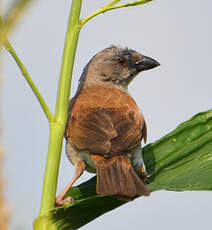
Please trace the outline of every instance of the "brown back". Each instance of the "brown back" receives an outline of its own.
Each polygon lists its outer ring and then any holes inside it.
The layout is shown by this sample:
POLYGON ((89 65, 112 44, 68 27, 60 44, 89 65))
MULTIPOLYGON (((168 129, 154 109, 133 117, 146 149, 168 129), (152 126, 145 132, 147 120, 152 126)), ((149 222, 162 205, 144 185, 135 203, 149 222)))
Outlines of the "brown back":
POLYGON ((111 156, 126 153, 141 144, 140 143, 143 136, 146 141, 146 125, 143 117, 136 103, 128 93, 118 89, 99 86, 93 86, 82 90, 78 97, 71 100, 70 105, 69 116, 66 129, 65 136, 70 143, 76 148, 80 150, 88 150, 92 153, 111 156))

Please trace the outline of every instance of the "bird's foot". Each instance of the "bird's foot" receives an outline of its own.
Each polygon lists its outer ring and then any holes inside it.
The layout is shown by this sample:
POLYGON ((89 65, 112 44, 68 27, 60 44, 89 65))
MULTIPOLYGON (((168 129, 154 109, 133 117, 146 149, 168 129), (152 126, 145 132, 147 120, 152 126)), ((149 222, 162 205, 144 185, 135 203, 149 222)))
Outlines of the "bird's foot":
POLYGON ((56 199, 55 204, 56 207, 59 207, 65 205, 67 203, 74 202, 75 201, 74 198, 70 197, 68 197, 64 199, 58 196, 56 199))
POLYGON ((142 180, 144 183, 145 184, 150 184, 150 179, 149 181, 148 177, 144 164, 143 164, 141 168, 142 180))
POLYGON ((142 178, 143 183, 146 185, 146 184, 150 184, 150 180, 146 177, 147 178, 142 178))

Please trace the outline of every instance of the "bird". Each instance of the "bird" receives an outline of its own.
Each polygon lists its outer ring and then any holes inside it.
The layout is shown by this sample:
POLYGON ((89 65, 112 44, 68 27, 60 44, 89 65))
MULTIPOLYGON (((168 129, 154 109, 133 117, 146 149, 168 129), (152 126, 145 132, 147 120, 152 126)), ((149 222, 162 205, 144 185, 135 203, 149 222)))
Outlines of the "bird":
POLYGON ((143 116, 137 104, 128 91, 128 86, 137 75, 143 71, 155 68, 161 64, 155 60, 141 54, 135 50, 113 45, 97 53, 88 63, 83 70, 76 93, 69 103, 68 116, 65 132, 66 146, 66 155, 75 168, 74 176, 61 193, 56 198, 56 206, 61 206, 68 202, 72 201, 72 197, 65 197, 66 193, 74 183, 82 174, 85 170, 89 172, 97 174, 96 193, 102 195, 111 195, 128 199, 132 199, 138 195, 150 196, 150 192, 146 185, 147 174, 141 152, 141 143, 143 139, 146 144, 147 138, 147 126, 143 116))

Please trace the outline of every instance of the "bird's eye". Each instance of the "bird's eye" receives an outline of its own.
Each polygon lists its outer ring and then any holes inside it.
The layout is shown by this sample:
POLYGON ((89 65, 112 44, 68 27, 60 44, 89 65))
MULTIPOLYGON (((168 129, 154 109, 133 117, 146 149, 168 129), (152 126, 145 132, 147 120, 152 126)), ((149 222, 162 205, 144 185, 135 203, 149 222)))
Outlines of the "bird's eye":
POLYGON ((122 65, 123 65, 127 62, 126 58, 118 58, 118 62, 122 65))

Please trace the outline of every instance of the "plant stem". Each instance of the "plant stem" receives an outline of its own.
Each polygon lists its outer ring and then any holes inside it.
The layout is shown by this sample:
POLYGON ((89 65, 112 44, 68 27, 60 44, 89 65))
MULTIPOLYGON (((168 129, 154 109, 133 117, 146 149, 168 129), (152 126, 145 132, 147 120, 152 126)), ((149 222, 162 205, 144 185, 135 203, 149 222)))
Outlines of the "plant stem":
POLYGON ((21 17, 23 14, 24 10, 26 10, 26 9, 30 2, 31 4, 33 0, 19 0, 17 1, 13 1, 13 2, 10 9, 9 10, 6 15, 5 22, 5 27, 7 31, 11 30, 11 29, 17 21, 17 19, 21 17))
POLYGON ((107 11, 107 9, 114 5, 121 0, 114 0, 112 1, 99 9, 94 12, 81 20, 80 25, 81 23, 81 27, 87 22, 93 18, 94 17, 98 15, 107 11))
POLYGON ((41 204, 40 215, 44 215, 48 213, 50 209, 54 208, 56 194, 57 182, 59 167, 62 145, 64 130, 67 118, 67 113, 70 91, 70 87, 75 56, 78 39, 80 30, 79 21, 82 0, 73 0, 70 14, 69 19, 64 50, 60 76, 58 90, 57 94, 56 113, 56 121, 51 123, 50 124, 50 130, 49 145, 48 154, 45 172, 43 188, 42 199, 41 204))
POLYGON ((23 12, 32 0, 18 0, 20 1, 15 1, 12 6, 7 13, 4 22, 3 21, 1 15, 0 18, 0 51, 2 47, 2 46, 4 42, 3 40, 5 36, 6 38, 8 34, 11 31, 15 24, 18 20, 23 14, 23 12))
POLYGON ((13 57, 18 66, 22 73, 24 77, 33 91, 39 102, 49 122, 51 122, 55 120, 54 116, 53 115, 49 109, 45 101, 41 95, 41 94, 32 80, 27 70, 23 64, 13 48, 7 39, 5 37, 4 46, 7 50, 13 57))
POLYGON ((57 94, 56 113, 56 117, 58 121, 62 123, 66 123, 67 117, 67 111, 69 100, 71 84, 72 74, 73 69, 76 50, 80 29, 81 29, 80 24, 80 19, 79 21, 80 16, 81 6, 82 0, 73 0, 72 2, 72 6, 68 24, 68 29, 67 29, 65 45, 64 50, 62 63, 60 76, 58 90, 57 94))
POLYGON ((61 152, 64 129, 64 126, 61 125, 56 122, 52 122, 54 123, 50 123, 50 128, 49 143, 48 154, 45 172, 43 188, 42 199, 41 204, 40 215, 44 215, 48 213, 48 211, 54 207, 56 194, 57 182, 59 167, 61 152))
POLYGON ((104 6, 105 7, 109 7, 114 5, 121 0, 114 0, 104 6))
POLYGON ((87 22, 93 18, 94 17, 100 14, 107 12, 107 11, 121 8, 133 6, 137 6, 140 5, 145 4, 152 1, 153 0, 140 0, 134 1, 127 3, 116 5, 115 4, 121 0, 115 0, 107 4, 91 14, 84 18, 80 21, 81 27, 87 22))

